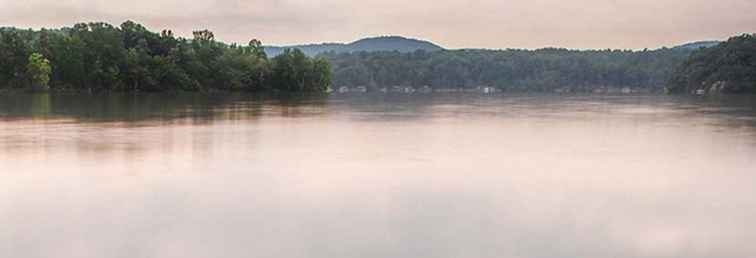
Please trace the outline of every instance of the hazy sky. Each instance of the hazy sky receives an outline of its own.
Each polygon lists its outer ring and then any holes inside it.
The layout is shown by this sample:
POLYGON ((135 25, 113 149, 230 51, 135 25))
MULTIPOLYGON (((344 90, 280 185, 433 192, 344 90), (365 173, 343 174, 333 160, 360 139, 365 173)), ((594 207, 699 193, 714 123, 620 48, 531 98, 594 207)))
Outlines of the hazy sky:
POLYGON ((430 40, 449 48, 536 48, 550 46, 574 48, 651 48, 695 40, 718 39, 745 32, 756 32, 756 1, 752 0, 471 0, 465 1, 427 0, 193 0, 0 0, 0 26, 35 27, 52 27, 67 26, 79 21, 106 21, 117 25, 127 18, 144 24, 152 30, 172 29, 182 35, 189 35, 192 29, 212 29, 220 40, 232 42, 246 42, 251 38, 258 38, 267 44, 287 44, 317 42, 347 42, 367 36, 386 35, 400 35, 430 40))

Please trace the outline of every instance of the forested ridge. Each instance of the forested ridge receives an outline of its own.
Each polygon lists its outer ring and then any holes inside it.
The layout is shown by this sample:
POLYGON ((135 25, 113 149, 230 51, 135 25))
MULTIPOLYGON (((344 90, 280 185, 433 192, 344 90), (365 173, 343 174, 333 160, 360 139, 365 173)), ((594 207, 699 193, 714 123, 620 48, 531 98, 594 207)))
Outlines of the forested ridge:
POLYGON ((686 49, 663 48, 656 50, 631 51, 627 50, 575 50, 548 48, 547 49, 531 50, 510 49, 506 50, 449 50, 428 52, 418 51, 410 53, 390 52, 328 53, 321 55, 332 63, 334 86, 365 86, 369 88, 392 86, 402 86, 444 88, 471 88, 483 86, 498 88, 505 91, 591 91, 597 89, 604 89, 628 87, 645 91, 662 91, 677 66, 685 60, 691 51, 686 49))
POLYGON ((286 48, 298 49, 302 51, 307 55, 312 56, 327 52, 342 53, 367 52, 392 51, 396 51, 405 53, 409 52, 413 52, 417 50, 434 51, 444 50, 443 48, 431 42, 397 36, 381 36, 361 39, 348 44, 338 43, 332 43, 314 44, 287 46, 286 47, 266 46, 265 51, 270 56, 276 56, 282 53, 286 48))
POLYGON ((669 83, 670 90, 680 93, 687 92, 712 93, 756 93, 756 34, 747 34, 734 37, 725 42, 713 47, 699 49, 692 53, 689 58, 679 67, 669 83))
POLYGON ((148 92, 159 91, 258 91, 323 92, 330 86, 330 64, 322 58, 310 58, 298 50, 285 50, 282 54, 270 59, 266 55, 260 41, 252 38, 247 45, 227 44, 215 40, 214 34, 207 30, 195 31, 191 39, 174 36, 170 30, 164 30, 160 33, 151 32, 139 24, 128 21, 117 27, 106 23, 80 23, 70 27, 52 30, 23 30, 12 28, 0 28, 0 89, 22 89, 99 92, 104 91, 148 92))

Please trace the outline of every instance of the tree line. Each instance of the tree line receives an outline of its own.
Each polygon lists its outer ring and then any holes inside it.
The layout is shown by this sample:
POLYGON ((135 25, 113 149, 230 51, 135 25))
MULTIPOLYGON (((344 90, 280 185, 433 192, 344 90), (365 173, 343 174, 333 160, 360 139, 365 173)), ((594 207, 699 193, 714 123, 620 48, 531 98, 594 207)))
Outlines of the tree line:
POLYGON ((517 49, 499 50, 448 50, 427 52, 422 50, 411 53, 388 52, 326 53, 320 56, 330 61, 333 68, 334 86, 365 86, 369 88, 392 86, 403 86, 443 88, 470 88, 482 86, 495 87, 507 91, 551 91, 555 90, 588 91, 600 88, 615 88, 628 87, 651 91, 662 91, 675 68, 686 59, 691 50, 671 48, 638 51, 620 50, 589 50, 585 51, 551 48, 535 50, 521 50, 517 49))
POLYGON ((194 31, 191 39, 177 37, 169 30, 155 33, 132 21, 126 21, 117 27, 106 23, 81 23, 61 29, 22 30, 13 28, 0 28, 0 88, 97 92, 106 91, 141 92, 176 91, 274 91, 297 92, 323 92, 329 88, 331 81, 330 65, 324 58, 309 58, 298 50, 288 50, 273 58, 268 58, 259 40, 253 39, 247 45, 227 44, 215 40, 214 34, 207 30, 194 31))
POLYGON ((693 52, 687 60, 679 67, 669 83, 671 91, 681 93, 688 92, 713 93, 717 92, 732 93, 756 93, 756 34, 745 34, 740 36, 733 37, 725 42, 713 47, 700 49, 693 52))
POLYGON ((253 91, 320 92, 327 91, 331 85, 352 87, 365 86, 369 89, 397 86, 452 88, 496 87, 505 91, 593 91, 597 89, 630 88, 645 91, 695 92, 701 90, 709 92, 756 92, 756 35, 742 35, 715 46, 697 49, 680 47, 638 51, 622 50, 574 50, 555 48, 532 50, 513 49, 499 50, 482 50, 474 49, 402 52, 398 51, 352 52, 327 52, 311 58, 298 49, 288 49, 270 59, 259 40, 254 39, 245 45, 223 43, 215 40, 214 34, 207 30, 194 31, 191 39, 174 36, 169 29, 155 34, 136 22, 127 21, 117 27, 104 23, 81 23, 61 29, 22 30, 13 28, 0 28, 0 88, 96 92, 107 91, 142 92, 177 91, 253 91))

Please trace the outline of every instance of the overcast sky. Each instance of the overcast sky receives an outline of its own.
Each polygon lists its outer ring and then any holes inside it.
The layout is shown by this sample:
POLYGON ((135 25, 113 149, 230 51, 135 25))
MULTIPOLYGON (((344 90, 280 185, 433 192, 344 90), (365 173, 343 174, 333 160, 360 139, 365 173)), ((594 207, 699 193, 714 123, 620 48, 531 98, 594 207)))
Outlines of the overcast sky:
POLYGON ((191 30, 207 28, 215 32, 216 37, 227 42, 246 42, 251 38, 260 38, 265 44, 280 45, 316 42, 349 42, 366 36, 387 35, 399 35, 430 40, 447 48, 536 48, 552 46, 572 48, 654 48, 698 40, 723 39, 736 34, 756 31, 756 0, 467 0, 209 0, 0 0, 0 26, 31 27, 35 28, 69 26, 78 21, 106 21, 117 25, 127 19, 142 23, 154 31, 169 28, 182 35, 190 35, 191 30))

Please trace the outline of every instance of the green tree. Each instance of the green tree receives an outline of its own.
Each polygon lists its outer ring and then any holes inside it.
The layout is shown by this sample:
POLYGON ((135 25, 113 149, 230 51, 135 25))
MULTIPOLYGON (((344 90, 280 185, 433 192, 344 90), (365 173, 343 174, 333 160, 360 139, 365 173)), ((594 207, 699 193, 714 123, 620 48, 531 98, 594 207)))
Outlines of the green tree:
POLYGON ((743 93, 756 93, 756 34, 745 34, 740 36, 734 37, 725 42, 713 47, 699 49, 692 53, 689 58, 682 63, 670 79, 669 88, 672 92, 691 92, 701 90, 712 92, 743 93))
POLYGON ((39 53, 32 53, 28 59, 27 70, 27 74, 31 81, 32 89, 37 90, 48 90, 49 88, 50 74, 51 76, 52 70, 49 60, 45 58, 39 53))
POLYGON ((0 28, 0 88, 9 86, 12 87, 19 87, 23 86, 25 80, 24 75, 29 56, 31 52, 30 40, 28 36, 22 31, 10 28, 0 28))
POLYGON ((259 91, 276 89, 273 78, 289 78, 279 90, 294 91, 308 91, 326 88, 328 74, 315 74, 316 69, 325 70, 326 65, 317 62, 301 53, 291 53, 290 66, 280 66, 288 69, 276 69, 287 74, 276 75, 272 63, 266 55, 261 41, 254 39, 244 46, 216 41, 213 32, 207 30, 195 31, 191 39, 176 37, 170 29, 156 33, 133 21, 125 21, 118 28, 106 23, 82 23, 59 29, 34 31, 11 28, 0 28, 0 87, 47 87, 58 90, 89 91, 242 91, 259 91), (45 61, 52 69, 43 69, 45 61), (33 52, 39 55, 30 56, 33 52))

